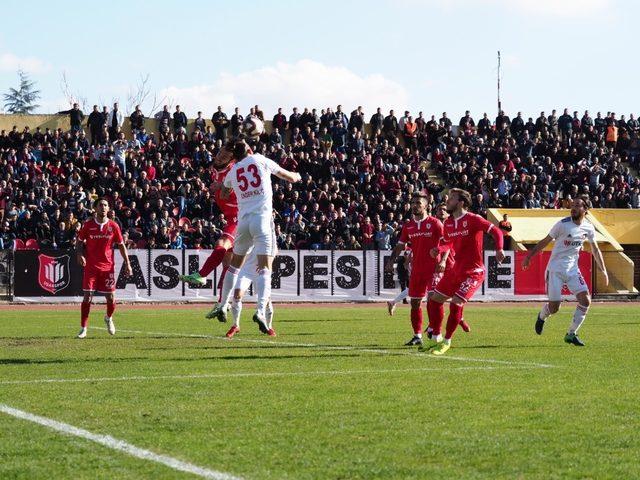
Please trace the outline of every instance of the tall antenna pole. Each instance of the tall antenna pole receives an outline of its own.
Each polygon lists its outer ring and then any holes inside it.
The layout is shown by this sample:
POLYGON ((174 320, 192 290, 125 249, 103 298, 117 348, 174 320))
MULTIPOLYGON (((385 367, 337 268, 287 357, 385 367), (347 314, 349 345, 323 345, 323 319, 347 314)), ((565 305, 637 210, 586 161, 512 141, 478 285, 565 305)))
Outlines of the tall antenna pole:
POLYGON ((501 103, 500 93, 501 83, 501 55, 500 51, 497 52, 498 56, 498 60, 497 79, 497 91, 498 109, 498 113, 502 110, 501 103))

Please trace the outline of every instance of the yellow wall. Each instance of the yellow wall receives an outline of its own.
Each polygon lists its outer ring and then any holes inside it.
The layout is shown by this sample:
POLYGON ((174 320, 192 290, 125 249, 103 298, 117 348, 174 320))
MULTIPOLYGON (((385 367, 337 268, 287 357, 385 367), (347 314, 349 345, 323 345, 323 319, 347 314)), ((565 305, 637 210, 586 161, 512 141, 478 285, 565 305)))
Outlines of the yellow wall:
MULTIPOLYGON (((60 127, 64 132, 70 129, 69 115, 48 114, 24 115, 0 114, 0 130, 5 130, 9 132, 15 124, 20 132, 28 125, 32 132, 39 126, 44 131, 46 127, 54 130, 60 127)), ((145 127, 148 133, 158 134, 157 128, 157 120, 148 117, 145 121, 145 127)), ((126 115, 123 126, 123 130, 128 137, 131 133, 128 115, 126 115)), ((192 133, 194 129, 193 125, 194 119, 188 119, 187 130, 188 134, 192 133)), ((266 132, 271 133, 272 129, 270 120, 264 121, 266 132)), ((365 124, 365 134, 371 134, 371 128, 369 124, 365 124)), ((83 123, 85 127, 90 112, 84 112, 85 116, 83 123)), ((210 119, 206 119, 207 125, 212 125, 210 119)), ((89 131, 85 128, 87 135, 89 131)))
POLYGON ((621 244, 640 244, 640 211, 628 209, 593 209, 594 214, 600 222, 616 239, 621 244))

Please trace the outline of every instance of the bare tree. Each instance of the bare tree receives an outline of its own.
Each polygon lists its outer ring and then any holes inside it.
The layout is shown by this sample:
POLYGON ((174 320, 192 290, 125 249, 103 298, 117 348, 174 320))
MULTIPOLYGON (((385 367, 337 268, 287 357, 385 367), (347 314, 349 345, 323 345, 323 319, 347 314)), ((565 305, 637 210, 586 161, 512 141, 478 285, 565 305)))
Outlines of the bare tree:
POLYGON ((147 72, 146 76, 141 74, 138 83, 134 86, 130 87, 127 97, 127 112, 132 112, 137 104, 147 109, 146 117, 153 117, 157 109, 167 101, 167 96, 159 97, 158 92, 151 92, 150 76, 147 72))
POLYGON ((74 91, 71 87, 66 75, 66 71, 63 71, 61 76, 60 87, 63 94, 70 108, 74 103, 78 103, 81 110, 87 111, 88 106, 88 101, 86 97, 78 92, 74 91))

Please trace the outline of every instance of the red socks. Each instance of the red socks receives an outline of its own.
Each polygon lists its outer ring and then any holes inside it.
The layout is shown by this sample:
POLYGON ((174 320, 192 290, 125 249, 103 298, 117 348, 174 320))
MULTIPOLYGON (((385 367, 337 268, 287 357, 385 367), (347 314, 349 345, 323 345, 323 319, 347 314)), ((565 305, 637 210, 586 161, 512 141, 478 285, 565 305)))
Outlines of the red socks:
POLYGON ((422 334, 423 318, 423 312, 421 307, 414 309, 412 306, 410 314, 411 322, 413 328, 414 334, 422 334))
POLYGON ((112 317, 113 314, 116 308, 116 304, 115 299, 111 302, 107 301, 106 308, 106 313, 108 317, 112 317))
POLYGON ((81 304, 81 326, 82 328, 86 328, 88 323, 91 304, 88 302, 84 302, 84 300, 81 304))
POLYGON ((450 303, 449 314, 446 326, 446 330, 445 339, 451 339, 462 318, 463 312, 463 306, 454 303, 450 303))
POLYGON ((221 246, 216 246, 210 256, 208 257, 203 266, 199 271, 199 274, 203 277, 207 277, 222 261, 227 251, 228 250, 221 246))
POLYGON ((444 318, 444 304, 436 302, 430 299, 427 303, 427 310, 429 321, 429 326, 432 330, 432 335, 436 336, 441 334, 442 325, 444 318))

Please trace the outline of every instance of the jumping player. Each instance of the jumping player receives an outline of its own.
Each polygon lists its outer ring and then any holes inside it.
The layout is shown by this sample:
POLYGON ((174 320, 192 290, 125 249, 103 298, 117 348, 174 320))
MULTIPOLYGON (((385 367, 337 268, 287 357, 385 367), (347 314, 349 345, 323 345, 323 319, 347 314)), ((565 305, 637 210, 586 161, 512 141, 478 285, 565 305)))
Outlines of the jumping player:
POLYGON ((448 250, 433 258, 430 254, 431 249, 436 248, 443 234, 443 226, 441 222, 427 213, 427 195, 422 193, 417 193, 412 196, 411 205, 413 219, 404 224, 399 240, 392 253, 389 262, 386 267, 387 272, 392 271, 394 263, 397 257, 405 248, 406 244, 410 243, 412 251, 411 274, 409 281, 409 296, 411 300, 411 322, 414 335, 405 345, 409 346, 422 345, 423 312, 421 306, 423 300, 439 281, 446 267, 449 255, 448 250))
POLYGON ((255 283, 257 298, 256 312, 253 318, 262 333, 268 333, 265 310, 267 302, 271 295, 271 270, 276 248, 276 242, 272 219, 272 194, 271 175, 292 183, 301 181, 300 173, 287 171, 273 161, 260 154, 252 154, 246 142, 241 140, 235 143, 233 151, 235 163, 224 180, 223 199, 233 191, 238 201, 238 224, 237 233, 228 270, 223 282, 223 297, 236 288, 239 271, 249 250, 253 247, 256 251, 258 266, 258 272, 255 283))
POLYGON ((113 314, 116 308, 115 297, 115 289, 116 281, 114 273, 115 267, 113 245, 117 246, 123 259, 127 276, 132 276, 132 271, 126 247, 123 242, 121 230, 117 223, 107 218, 109 203, 103 199, 99 199, 94 202, 95 215, 84 223, 79 232, 76 243, 76 250, 77 260, 80 266, 84 267, 83 278, 83 287, 84 295, 81 307, 81 329, 77 337, 86 338, 89 315, 94 293, 104 294, 106 299, 106 313, 104 320, 109 334, 114 335, 116 331, 113 319, 113 314))
POLYGON ((595 229, 593 225, 586 217, 590 203, 587 195, 579 195, 573 201, 571 209, 571 216, 563 219, 554 225, 548 235, 533 248, 522 262, 523 270, 529 269, 531 259, 539 252, 543 250, 551 241, 555 241, 545 274, 548 302, 544 304, 535 324, 535 331, 538 335, 542 334, 545 322, 550 316, 559 310, 562 299, 562 289, 565 284, 576 297, 578 304, 575 309, 572 322, 567 333, 564 338, 564 342, 577 346, 585 346, 584 342, 577 336, 577 332, 584 321, 591 303, 588 287, 579 269, 578 261, 580 252, 585 241, 589 242, 592 254, 598 267, 602 271, 606 286, 609 282, 608 275, 601 252, 595 239, 595 229))
MULTIPOLYGON (((212 252, 200 270, 189 275, 179 275, 181 281, 204 286, 206 282, 206 277, 212 273, 221 263, 227 264, 230 259, 237 228, 238 206, 236 197, 233 191, 227 198, 221 195, 223 182, 233 165, 232 143, 230 142, 221 148, 214 160, 211 178, 212 182, 210 187, 217 205, 226 218, 227 222, 222 234, 215 244, 212 252)), ((226 321, 224 314, 217 306, 207 313, 206 318, 218 317, 219 321, 226 321)))
POLYGON ((447 211, 451 216, 444 221, 444 234, 439 246, 431 250, 431 254, 434 258, 446 251, 453 250, 455 257, 455 263, 452 269, 448 269, 436 287, 427 305, 432 331, 432 344, 425 349, 436 355, 443 355, 450 347, 452 337, 463 316, 463 307, 481 285, 484 279, 483 246, 483 233, 492 234, 496 244, 496 258, 499 264, 504 260, 503 241, 502 233, 491 223, 480 216, 467 211, 471 203, 471 196, 467 191, 456 188, 450 190, 447 202, 447 211), (442 340, 441 329, 444 317, 444 308, 443 303, 451 299, 444 341, 442 340))

